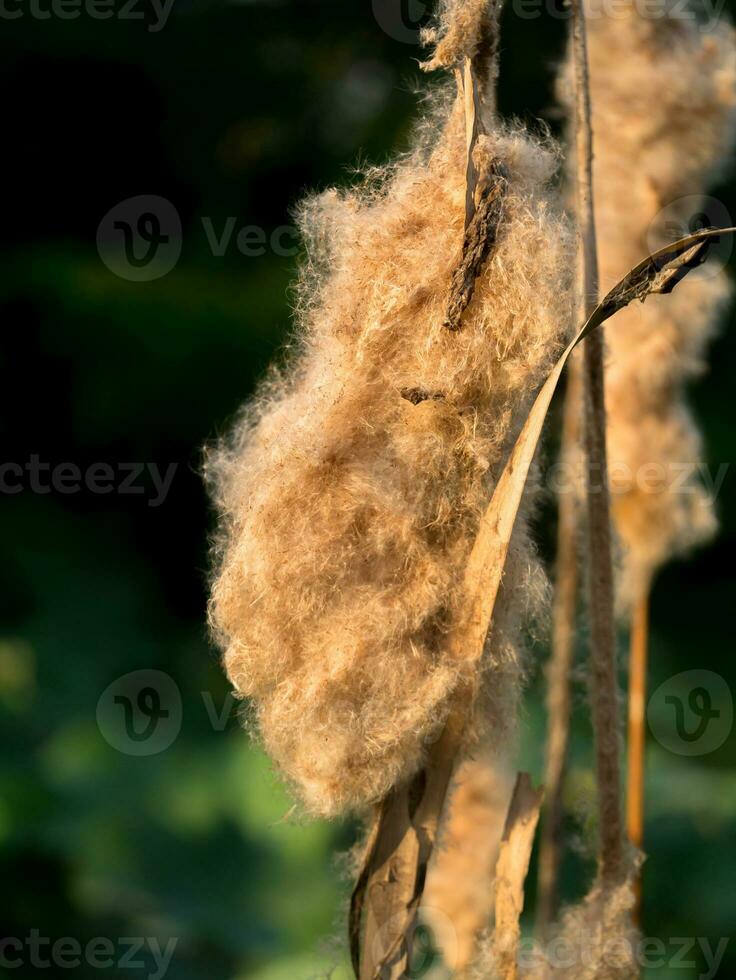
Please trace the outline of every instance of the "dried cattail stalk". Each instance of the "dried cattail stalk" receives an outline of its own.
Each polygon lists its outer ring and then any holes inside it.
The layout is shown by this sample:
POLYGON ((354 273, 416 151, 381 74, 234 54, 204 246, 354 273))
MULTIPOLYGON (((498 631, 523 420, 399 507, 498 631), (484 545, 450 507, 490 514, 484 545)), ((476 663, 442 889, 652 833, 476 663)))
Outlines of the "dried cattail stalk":
MULTIPOLYGON (((586 482, 591 646, 590 667, 591 705, 595 746, 600 839, 599 870, 604 881, 616 879, 620 873, 623 857, 623 841, 619 761, 619 725, 618 712, 610 515, 607 473, 606 420, 602 331, 596 331, 587 338, 584 347, 585 436, 587 464, 586 482)), ((575 84, 575 106, 577 215, 580 239, 582 275, 581 296, 587 312, 593 312, 598 302, 599 285, 592 167, 593 151, 586 23, 582 0, 573 0, 572 41, 571 45, 575 84)))
POLYGON ((431 927, 436 922, 437 933, 449 932, 452 940, 449 949, 443 950, 447 965, 457 978, 466 975, 477 954, 479 935, 490 926, 493 910, 493 886, 496 863, 512 788, 512 779, 508 769, 491 759, 490 754, 484 753, 464 762, 457 772, 433 860, 430 864, 423 900, 431 927))
MULTIPOLYGON (((637 600, 632 615, 629 675, 628 760, 626 813, 628 837, 634 848, 642 849, 644 838, 645 741, 646 735, 645 720, 647 681, 649 604, 647 594, 637 600)), ((642 894, 641 881, 636 881, 636 917, 639 921, 642 894)))
MULTIPOLYGON (((558 500, 557 552, 555 561, 552 642, 551 654, 546 668, 547 682, 547 733, 544 783, 545 801, 539 849, 536 927, 538 935, 544 937, 556 913, 559 870, 562 854, 564 784, 569 741, 571 705, 571 677, 574 661, 579 584, 579 543, 580 505, 573 485, 567 482, 560 489, 558 500)), ((582 373, 579 358, 572 358, 568 367, 560 461, 563 472, 570 469, 579 452, 582 424, 582 373)))
MULTIPOLYGON (((600 258, 603 283, 615 280, 636 258, 671 235, 671 222, 686 224, 699 210, 697 196, 705 191, 731 153, 736 133, 736 45, 731 27, 722 20, 710 30, 696 20, 694 8, 653 19, 632 3, 616 17, 594 17, 590 23, 591 78, 594 128, 596 134, 595 199, 600 235, 600 258)), ((608 426, 615 524, 624 549, 618 589, 622 607, 633 609, 630 673, 627 821, 629 837, 637 847, 643 842, 643 722, 646 697, 647 630, 645 616, 651 579, 664 561, 709 538, 715 527, 712 500, 702 486, 697 472, 703 449, 683 393, 686 381, 702 369, 702 356, 729 290, 725 275, 709 270, 706 276, 692 277, 674 296, 624 310, 609 338, 609 369, 607 373, 608 426)))
MULTIPOLYGON (((483 512, 537 387, 551 365, 568 323, 570 234, 548 185, 558 161, 553 146, 486 118, 474 158, 482 179, 499 163, 507 176, 497 244, 482 266, 458 332, 444 328, 454 271, 461 259, 465 228, 466 143, 462 101, 445 99, 427 123, 418 149, 392 167, 370 175, 362 190, 324 194, 302 206, 300 223, 309 252, 299 290, 297 352, 284 376, 272 376, 208 466, 221 516, 218 569, 211 600, 211 620, 225 652, 225 665, 238 693, 251 698, 264 744, 311 811, 331 815, 379 800, 423 765, 426 745, 443 727, 454 692, 467 680, 465 667, 450 652, 448 638, 456 617, 463 572, 483 512)), ((546 586, 522 517, 515 533, 490 643, 481 665, 481 689, 465 736, 469 744, 490 730, 499 738, 513 723, 521 668, 517 648, 520 619, 538 605, 546 586)))
MULTIPOLYGON (((732 28, 722 17, 711 29, 696 20, 695 9, 656 18, 645 15, 634 2, 617 10, 617 17, 595 16, 589 22, 593 124, 596 140, 594 172, 601 280, 605 289, 645 254, 672 237, 673 220, 684 225, 698 213, 697 197, 709 187, 731 155, 736 135, 736 42, 732 28)), ((607 403, 614 519, 624 552, 619 590, 626 605, 645 593, 656 570, 669 558, 708 538, 714 530, 713 502, 702 487, 697 470, 703 451, 684 396, 684 383, 702 370, 703 352, 730 291, 724 274, 708 270, 706 275, 693 276, 670 298, 655 298, 643 306, 636 304, 621 314, 608 339, 607 403), (678 466, 691 467, 688 481, 675 492, 669 488, 679 477, 678 466)))

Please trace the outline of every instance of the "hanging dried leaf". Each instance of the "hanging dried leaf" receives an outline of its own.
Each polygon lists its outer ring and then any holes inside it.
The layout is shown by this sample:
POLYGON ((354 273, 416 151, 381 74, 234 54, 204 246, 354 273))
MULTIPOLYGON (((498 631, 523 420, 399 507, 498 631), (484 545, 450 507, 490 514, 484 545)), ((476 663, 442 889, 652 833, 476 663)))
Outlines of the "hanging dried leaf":
MULTIPOLYGON (((396 787, 379 810, 370 846, 351 901, 351 952, 359 980, 397 980, 405 973, 410 954, 410 944, 426 872, 448 786, 463 737, 464 725, 475 690, 470 682, 459 691, 440 740, 429 749, 426 769, 413 780, 410 787, 396 787), (360 918, 365 913, 361 958, 360 918)), ((736 233, 733 228, 701 230, 653 253, 636 266, 601 301, 559 359, 538 394, 485 512, 465 572, 467 615, 454 631, 451 641, 457 660, 472 665, 481 659, 500 586, 513 528, 550 404, 569 356, 581 341, 616 312, 636 299, 643 301, 652 293, 668 294, 687 273, 704 261, 709 246, 723 235, 736 233)))
POLYGON ((470 612, 464 629, 454 631, 453 644, 459 658, 480 659, 497 597, 512 531, 530 468, 537 449, 546 415, 563 370, 572 352, 584 338, 619 310, 636 299, 643 302, 650 293, 668 293, 690 271, 705 260, 708 247, 722 235, 736 233, 736 228, 705 229, 662 248, 642 261, 604 297, 560 358, 539 393, 498 483, 491 501, 482 519, 477 538, 465 571, 465 580, 470 612))

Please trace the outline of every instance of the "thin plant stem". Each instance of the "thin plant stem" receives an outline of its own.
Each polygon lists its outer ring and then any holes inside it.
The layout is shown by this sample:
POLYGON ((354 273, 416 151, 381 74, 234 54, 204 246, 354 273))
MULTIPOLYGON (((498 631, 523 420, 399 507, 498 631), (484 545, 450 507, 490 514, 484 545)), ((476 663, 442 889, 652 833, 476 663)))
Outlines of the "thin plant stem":
MULTIPOLYGON (((578 565, 578 502, 573 487, 562 487, 558 499, 558 523, 553 616, 552 650, 547 669, 547 742, 544 786, 547 803, 541 831, 538 865, 537 932, 543 939, 556 914, 559 870, 562 848, 564 778, 568 751, 571 702, 571 673, 574 657, 577 602, 579 584, 578 565)), ((573 358, 569 364, 560 459, 564 467, 569 465, 580 441, 582 414, 582 382, 578 358, 573 358)))
POLYGON ((523 910, 525 897, 525 882, 529 866, 534 838, 544 794, 544 789, 534 789, 528 774, 519 772, 510 804, 503 833, 496 870, 494 948, 496 964, 495 974, 502 980, 518 980, 519 943, 521 936, 520 916, 523 910))
MULTIPOLYGON (((645 708, 646 702, 649 622, 649 590, 645 589, 635 604, 632 612, 628 712, 628 774, 627 797, 627 830, 630 841, 638 850, 643 847, 644 827, 645 737, 645 708)), ((639 922, 641 910, 641 880, 637 879, 635 917, 639 922)))
MULTIPOLYGON (((591 625, 591 694, 598 791, 599 827, 599 871, 604 881, 618 878, 623 866, 623 837, 619 753, 620 743, 616 669, 613 572, 611 553, 611 531, 607 463, 605 398, 602 330, 589 335, 584 344, 585 440, 587 455, 587 493, 589 585, 589 609, 591 625)), ((582 292, 587 312, 592 312, 598 301, 599 288, 593 193, 593 141, 585 21, 583 0, 573 0, 573 45, 575 72, 576 110, 577 209, 582 257, 582 292)))

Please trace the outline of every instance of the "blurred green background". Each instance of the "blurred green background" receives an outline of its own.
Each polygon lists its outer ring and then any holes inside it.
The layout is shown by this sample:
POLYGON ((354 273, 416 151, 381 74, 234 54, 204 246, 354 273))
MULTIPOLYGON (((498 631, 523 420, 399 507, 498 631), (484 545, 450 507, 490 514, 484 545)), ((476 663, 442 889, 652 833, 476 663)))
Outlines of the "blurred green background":
MULTIPOLYGON (((151 943, 123 958, 122 936, 177 942, 166 975, 173 979, 303 980, 345 960, 339 944, 348 889, 336 857, 355 840, 355 828, 289 818, 290 803, 263 756, 242 731, 204 625, 211 515, 199 475, 202 445, 222 431, 289 333, 290 285, 297 261, 289 234, 272 239, 304 191, 351 181, 351 167, 364 160, 380 162, 407 145, 420 77, 416 27, 428 10, 419 0, 240 0, 177 0, 164 23, 149 3, 115 4, 113 18, 48 16, 4 16, 0 48, 4 116, 0 384, 3 459, 6 463, 112 467, 116 492, 68 491, 74 477, 45 493, 51 471, 0 499, 3 545, 0 648, 0 931, 6 937, 111 938, 115 945, 108 976, 157 976, 151 943), (127 281, 103 264, 96 243, 99 223, 114 206, 136 195, 156 195, 170 201, 181 219, 181 257, 169 273, 152 281, 127 281), (173 702, 136 700, 132 672, 160 670, 174 680, 173 702), (162 708, 177 737, 147 746, 124 729, 127 696, 136 732, 162 708), (223 255, 213 254, 204 224, 220 236, 229 217, 235 231, 223 255), (132 462, 150 464, 133 484, 141 493, 124 492, 119 480, 132 462), (238 249, 235 235, 244 227, 263 229, 267 244, 251 236, 248 256, 238 249), (161 500, 153 478, 168 471, 174 476, 161 500)), ((650 737, 644 931, 654 937, 730 938, 736 919, 736 741, 732 732, 716 750, 693 757, 678 756, 650 737)), ((729 471, 719 496, 722 534, 688 563, 674 563, 657 582, 653 608, 652 688, 693 667, 717 672, 731 690, 736 679, 732 620, 736 565, 736 477, 729 471)), ((552 67, 562 48, 565 25, 551 6, 538 19, 504 18, 502 112, 561 125, 551 106, 552 67)), ((736 333, 725 329, 713 347, 712 372, 693 389, 712 467, 731 462, 736 442, 732 378, 736 333)), ((590 732, 579 687, 570 794, 570 834, 582 841, 590 827, 590 732)), ((544 719, 538 670, 524 712, 521 762, 540 779, 544 719)), ((565 861, 566 897, 581 895, 592 866, 583 843, 565 861)), ((665 965, 651 976, 689 978, 705 972, 701 955, 694 967, 665 965)), ((736 976, 736 943, 730 942, 718 976, 736 976)), ((545 544, 553 539, 554 512, 549 501, 539 526, 545 544)), ((714 194, 735 216, 734 186, 728 183, 714 194)), ((97 976, 101 969, 83 961, 64 975, 97 976)), ((15 977, 34 974, 26 946, 15 977)))

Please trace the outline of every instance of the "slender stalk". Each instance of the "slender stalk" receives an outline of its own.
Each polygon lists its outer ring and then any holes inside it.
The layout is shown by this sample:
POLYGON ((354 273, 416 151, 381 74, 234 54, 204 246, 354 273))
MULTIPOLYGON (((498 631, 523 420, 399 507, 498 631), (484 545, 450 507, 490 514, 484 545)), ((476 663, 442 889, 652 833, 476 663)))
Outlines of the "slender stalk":
MULTIPOLYGON (((578 585, 578 507, 573 487, 561 487, 558 500, 558 523, 553 620, 552 651, 547 670, 547 748, 544 785, 547 804, 541 831, 538 868, 537 929, 539 936, 543 939, 555 916, 562 837, 564 777, 568 750, 571 700, 570 679, 574 656, 578 585)), ((566 470, 580 441, 582 412, 582 381, 577 358, 573 358, 569 364, 560 460, 566 470)))
MULTIPOLYGON (((616 670, 610 511, 607 465, 605 400, 602 331, 594 331, 584 342, 585 416, 585 441, 587 453, 587 491, 590 610, 592 648, 591 653, 591 697, 596 759, 600 832, 599 869, 604 881, 619 876, 623 862, 623 840, 619 756, 619 725, 616 670)), ((573 0, 573 42, 576 94, 577 206, 582 255, 583 295, 587 311, 591 313, 597 304, 599 289, 592 177, 593 142, 585 22, 583 0, 573 0)))
POLYGON ((501 980, 518 980, 518 950, 521 933, 520 919, 525 899, 524 888, 529 866, 534 838, 544 793, 543 789, 534 789, 528 774, 519 772, 507 816, 496 869, 495 922, 493 941, 496 965, 495 975, 501 980))
MULTIPOLYGON (((631 843, 638 849, 642 848, 644 832, 645 712, 647 681, 649 607, 649 593, 647 588, 635 603, 632 615, 630 658, 628 737, 627 831, 631 843)), ((635 917, 640 920, 641 898, 641 881, 637 880, 635 917)))

